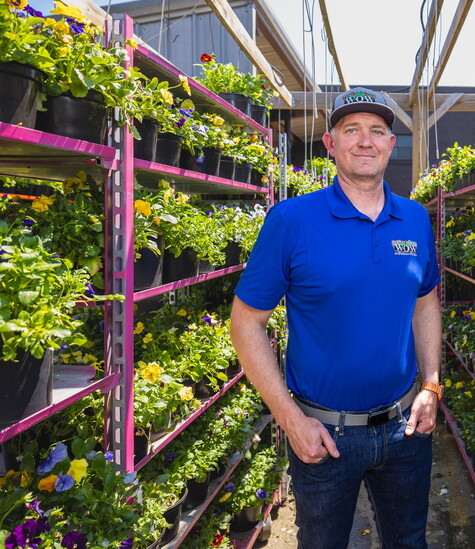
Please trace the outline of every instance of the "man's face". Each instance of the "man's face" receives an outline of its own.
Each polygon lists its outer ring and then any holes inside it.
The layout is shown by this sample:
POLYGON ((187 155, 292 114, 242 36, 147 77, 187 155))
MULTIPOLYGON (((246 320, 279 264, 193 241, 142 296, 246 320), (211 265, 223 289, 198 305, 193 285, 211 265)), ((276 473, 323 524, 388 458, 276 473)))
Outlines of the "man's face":
POLYGON ((350 114, 344 117, 336 124, 331 133, 326 133, 323 138, 324 144, 335 159, 339 174, 343 178, 354 180, 378 180, 382 179, 391 153, 395 143, 395 137, 384 120, 378 115, 363 112, 350 114))

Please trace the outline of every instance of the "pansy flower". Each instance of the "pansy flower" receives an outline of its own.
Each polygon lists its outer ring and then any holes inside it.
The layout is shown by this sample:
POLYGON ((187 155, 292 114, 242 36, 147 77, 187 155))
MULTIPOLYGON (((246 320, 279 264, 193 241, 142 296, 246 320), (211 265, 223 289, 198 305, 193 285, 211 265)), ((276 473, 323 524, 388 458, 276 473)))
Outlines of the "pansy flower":
POLYGON ((87 537, 81 532, 75 531, 71 531, 66 534, 61 542, 61 546, 70 549, 86 549, 87 545, 87 537))
POLYGON ((58 477, 55 482, 55 491, 58 492, 63 492, 68 490, 73 486, 75 482, 74 479, 71 474, 63 474, 61 473, 58 477))
POLYGON ((60 441, 50 452, 46 460, 45 460, 38 466, 37 471, 40 475, 51 471, 54 466, 58 463, 65 460, 68 456, 67 451, 67 447, 60 441))
POLYGON ((203 63, 207 63, 213 60, 212 56, 206 53, 203 53, 200 58, 200 61, 203 63))

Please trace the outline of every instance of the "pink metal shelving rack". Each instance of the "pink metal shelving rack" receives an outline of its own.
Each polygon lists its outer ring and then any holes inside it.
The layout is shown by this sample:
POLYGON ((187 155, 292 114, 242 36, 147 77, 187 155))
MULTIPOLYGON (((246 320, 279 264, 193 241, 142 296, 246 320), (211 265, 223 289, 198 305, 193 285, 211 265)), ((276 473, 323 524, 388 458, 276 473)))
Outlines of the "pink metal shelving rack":
MULTIPOLYGON (((103 379, 94 381, 92 370, 82 366, 80 372, 68 366, 69 372, 74 371, 73 377, 65 381, 63 369, 57 371, 52 405, 11 426, 0 431, 0 444, 94 391, 101 390, 105 395, 105 439, 107 447, 114 452, 114 460, 122 471, 137 470, 162 449, 243 376, 242 372, 227 383, 196 412, 176 427, 174 431, 156 443, 150 454, 134 465, 133 414, 133 387, 134 355, 133 351, 134 303, 194 284, 242 270, 244 266, 238 265, 134 293, 133 220, 133 200, 134 178, 149 189, 159 178, 166 177, 177 190, 209 194, 262 196, 268 205, 274 204, 272 188, 256 186, 137 159, 133 156, 133 138, 127 128, 114 124, 109 134, 107 146, 77 140, 0 122, 0 174, 56 181, 62 181, 85 169, 98 178, 105 177, 105 230, 106 252, 105 292, 124 295, 124 301, 113 300, 105 303, 105 374, 103 379)), ((270 139, 269 131, 190 78, 189 82, 195 104, 207 107, 233 121, 242 123, 244 128, 270 139)), ((141 68, 173 83, 178 83, 181 72, 162 57, 141 45, 136 52, 126 45, 130 57, 141 68)), ((118 15, 111 25, 111 40, 125 40, 133 37, 133 22, 127 15, 118 15)), ((233 459, 225 477, 217 482, 207 500, 190 521, 195 522, 239 462, 238 457, 233 459)), ((178 547, 193 525, 187 524, 170 547, 178 547)), ((257 428, 258 432, 271 420, 269 416, 257 428)))
MULTIPOLYGON (((473 185, 447 193, 442 193, 439 187, 437 197, 432 199, 426 204, 426 208, 433 210, 435 207, 436 213, 436 234, 437 242, 441 242, 445 234, 447 206, 453 207, 457 207, 469 205, 475 206, 475 186, 473 185)), ((459 431, 457 421, 448 408, 445 402, 441 400, 439 407, 443 413, 446 421, 453 435, 472 480, 475 484, 475 477, 474 464, 468 455, 466 448, 459 431)), ((440 296, 442 305, 446 306, 445 283, 445 274, 449 273, 475 285, 475 279, 446 266, 442 254, 439 249, 439 266, 441 277, 441 285, 440 296)), ((449 340, 444 338, 444 342, 461 365, 469 374, 475 380, 475 374, 466 363, 461 355, 453 346, 449 340)))

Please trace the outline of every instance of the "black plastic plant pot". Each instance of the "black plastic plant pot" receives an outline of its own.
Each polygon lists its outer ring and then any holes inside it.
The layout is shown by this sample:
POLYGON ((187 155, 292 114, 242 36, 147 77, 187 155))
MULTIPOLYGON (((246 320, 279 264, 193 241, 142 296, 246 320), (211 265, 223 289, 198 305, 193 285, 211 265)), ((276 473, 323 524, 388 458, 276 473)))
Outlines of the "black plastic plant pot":
POLYGON ((208 473, 206 478, 204 482, 198 482, 194 479, 190 479, 187 483, 188 495, 185 500, 183 506, 183 510, 187 511, 195 508, 202 504, 206 499, 208 494, 208 490, 210 482, 210 473, 208 473))
POLYGON ((251 169, 250 180, 250 184, 257 186, 264 187, 267 185, 261 179, 265 176, 261 172, 255 169, 251 169))
POLYGON ((158 547, 163 547, 174 539, 177 535, 180 523, 184 503, 188 495, 188 490, 186 487, 180 496, 180 499, 171 506, 164 512, 163 516, 167 522, 171 527, 164 530, 158 542, 158 547))
MULTIPOLYGON (((140 256, 134 263, 134 290, 138 291, 158 286, 162 283, 163 256, 163 252, 159 255, 156 254, 148 248, 143 248, 138 252, 140 256)), ((160 243, 156 244, 160 247, 160 243)))
POLYGON ((252 101, 250 97, 239 93, 232 92, 228 93, 221 93, 217 95, 242 112, 244 114, 247 116, 250 116, 251 108, 252 101))
POLYGON ((250 115, 251 119, 260 125, 266 128, 267 124, 268 116, 267 117, 268 108, 265 106, 252 104, 251 106, 250 115))
POLYGON ((193 154, 187 149, 182 149, 180 159, 180 167, 182 168, 200 173, 204 173, 215 176, 218 175, 221 155, 221 150, 219 149, 208 147, 204 147, 202 151, 199 151, 193 154))
POLYGON ((45 76, 43 72, 31 66, 14 62, 9 62, 5 63, 0 63, 0 121, 14 125, 20 125, 34 129, 37 117, 37 104, 42 82, 45 76))
POLYGON ((234 178, 237 181, 247 184, 249 184, 251 172, 251 164, 247 163, 241 163, 235 165, 235 169, 234 178))
POLYGON ((219 177, 230 180, 234 180, 235 176, 235 162, 234 157, 228 156, 221 156, 219 172, 219 177))
POLYGON ((101 144, 105 142, 107 130, 108 110, 104 103, 103 95, 91 89, 84 98, 75 97, 68 93, 58 96, 48 96, 43 105, 47 110, 38 112, 36 129, 50 133, 80 140, 101 144))
POLYGON ((52 352, 47 350, 42 358, 34 358, 30 353, 20 352, 18 356, 18 362, 0 360, 0 429, 5 428, 52 404, 52 352))
POLYGON ((246 508, 242 510, 236 515, 235 515, 230 524, 230 530, 237 533, 240 532, 244 532, 252 529, 258 524, 260 515, 262 511, 262 505, 257 507, 252 507, 246 508))
POLYGON ((166 132, 160 132, 157 137, 156 156, 156 162, 159 163, 178 168, 180 160, 182 136, 166 132))
POLYGON ((158 134, 160 130, 160 124, 155 120, 146 117, 142 122, 135 120, 134 125, 140 135, 141 139, 134 139, 134 157, 152 162, 156 161, 157 142, 158 134))
POLYGON ((165 284, 192 277, 197 276, 198 272, 198 260, 194 251, 190 249, 186 249, 177 257, 167 250, 164 251, 163 268, 162 284, 165 284))

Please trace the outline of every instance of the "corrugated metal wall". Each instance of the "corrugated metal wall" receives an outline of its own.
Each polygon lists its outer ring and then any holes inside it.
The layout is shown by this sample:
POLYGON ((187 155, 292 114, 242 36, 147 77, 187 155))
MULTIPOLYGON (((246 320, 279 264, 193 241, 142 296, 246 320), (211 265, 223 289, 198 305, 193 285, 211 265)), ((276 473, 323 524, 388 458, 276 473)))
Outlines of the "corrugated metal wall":
MULTIPOLYGON (((200 68, 195 66, 194 63, 200 63, 200 56, 204 53, 215 53, 219 62, 226 63, 230 62, 245 72, 252 72, 253 68, 250 62, 213 13, 196 12, 192 7, 187 13, 175 15, 172 11, 169 17, 165 10, 163 26, 160 21, 161 14, 158 10, 161 3, 157 2, 157 18, 155 19, 153 14, 147 13, 147 21, 139 21, 135 23, 135 33, 143 39, 153 48, 188 75, 195 76, 200 73, 200 68), (160 32, 162 27, 162 36, 160 41, 160 32)), ((252 2, 242 6, 235 7, 235 13, 251 36, 255 38, 255 8, 252 2)))

